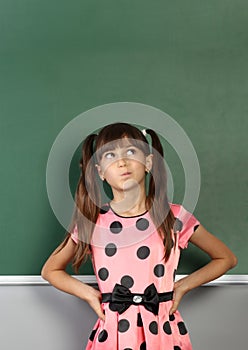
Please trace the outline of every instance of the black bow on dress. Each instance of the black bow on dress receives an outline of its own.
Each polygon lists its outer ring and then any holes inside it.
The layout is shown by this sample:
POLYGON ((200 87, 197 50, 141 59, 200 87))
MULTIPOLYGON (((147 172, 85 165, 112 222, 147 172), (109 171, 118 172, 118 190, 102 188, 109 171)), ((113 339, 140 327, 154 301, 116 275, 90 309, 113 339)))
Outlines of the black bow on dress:
POLYGON ((130 307, 131 303, 136 305, 139 304, 143 305, 147 310, 152 312, 156 315, 158 315, 159 307, 159 296, 156 288, 154 284, 152 283, 145 289, 144 294, 139 294, 131 293, 129 289, 123 285, 117 284, 115 286, 112 293, 112 299, 110 302, 110 307, 114 308, 120 314, 121 314, 130 307))

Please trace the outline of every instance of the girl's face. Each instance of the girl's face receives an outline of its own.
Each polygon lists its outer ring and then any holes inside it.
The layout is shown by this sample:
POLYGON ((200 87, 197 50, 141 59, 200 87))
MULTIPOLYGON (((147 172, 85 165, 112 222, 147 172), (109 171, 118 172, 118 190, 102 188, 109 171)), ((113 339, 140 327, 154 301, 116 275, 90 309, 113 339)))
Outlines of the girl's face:
POLYGON ((126 190, 134 186, 141 185, 145 186, 145 172, 151 170, 152 164, 152 155, 145 156, 145 155, 141 149, 134 145, 127 139, 119 145, 116 145, 113 143, 108 146, 108 148, 101 156, 100 162, 97 166, 98 172, 101 179, 103 180, 105 179, 112 188, 112 189, 121 191, 126 190))

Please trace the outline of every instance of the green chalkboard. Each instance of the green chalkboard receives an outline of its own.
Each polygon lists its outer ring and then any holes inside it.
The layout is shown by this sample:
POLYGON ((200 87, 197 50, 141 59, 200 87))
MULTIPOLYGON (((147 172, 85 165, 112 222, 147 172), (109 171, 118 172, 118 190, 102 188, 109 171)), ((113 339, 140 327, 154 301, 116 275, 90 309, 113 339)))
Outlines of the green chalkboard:
MULTIPOLYGON (((1 221, 0 274, 5 275, 38 275, 45 260, 64 237, 65 229, 56 218, 48 200, 46 184, 46 169, 48 157, 54 141, 63 128, 77 116, 93 107, 116 102, 126 101, 148 105, 168 113, 186 132, 196 151, 201 171, 201 188, 198 201, 194 214, 208 230, 226 242, 239 258, 239 265, 229 273, 234 274, 246 274, 248 265, 247 250, 247 215, 248 205, 247 186, 247 130, 248 52, 247 39, 248 5, 244 0, 234 2, 221 0, 179 2, 160 0, 119 1, 109 0, 41 1, 0 1, 0 65, 1 77, 0 82, 1 104, 0 110, 1 132, 1 221)), ((166 160, 173 175, 175 186, 173 201, 178 204, 183 200, 184 182, 183 167, 173 147, 164 140, 166 160)), ((206 256, 191 246, 183 254, 179 272, 188 273, 208 260, 206 256)), ((73 194, 79 174, 79 147, 70 163, 70 186, 73 194)), ((88 117, 82 130, 82 140, 89 129, 95 130, 98 126, 88 117)), ((83 274, 92 274, 92 267, 88 264, 81 269, 83 274)), ((154 121, 154 129, 159 128, 154 121)))

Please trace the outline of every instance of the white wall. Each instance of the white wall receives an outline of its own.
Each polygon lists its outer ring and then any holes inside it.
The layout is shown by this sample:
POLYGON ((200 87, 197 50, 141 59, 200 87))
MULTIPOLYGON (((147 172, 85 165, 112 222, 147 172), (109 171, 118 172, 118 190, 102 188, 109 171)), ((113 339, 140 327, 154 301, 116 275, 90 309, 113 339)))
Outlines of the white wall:
MULTIPOLYGON (((77 298, 59 291, 48 285, 1 285, 0 290, 0 349, 5 350, 84 350, 87 339, 96 320, 96 316, 90 307, 83 301, 77 298)), ((247 349, 248 339, 248 285, 220 285, 218 286, 203 286, 187 294, 181 304, 180 310, 190 333, 194 350, 226 350, 247 349)))

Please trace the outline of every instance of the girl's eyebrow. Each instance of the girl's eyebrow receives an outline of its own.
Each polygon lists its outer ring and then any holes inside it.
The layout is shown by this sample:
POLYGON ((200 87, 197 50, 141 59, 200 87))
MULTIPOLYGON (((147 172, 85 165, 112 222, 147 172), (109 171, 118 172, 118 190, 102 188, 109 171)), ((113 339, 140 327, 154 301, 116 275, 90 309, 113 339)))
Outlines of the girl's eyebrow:
POLYGON ((114 152, 116 150, 114 149, 109 149, 105 151, 101 154, 103 155, 107 153, 114 152))

